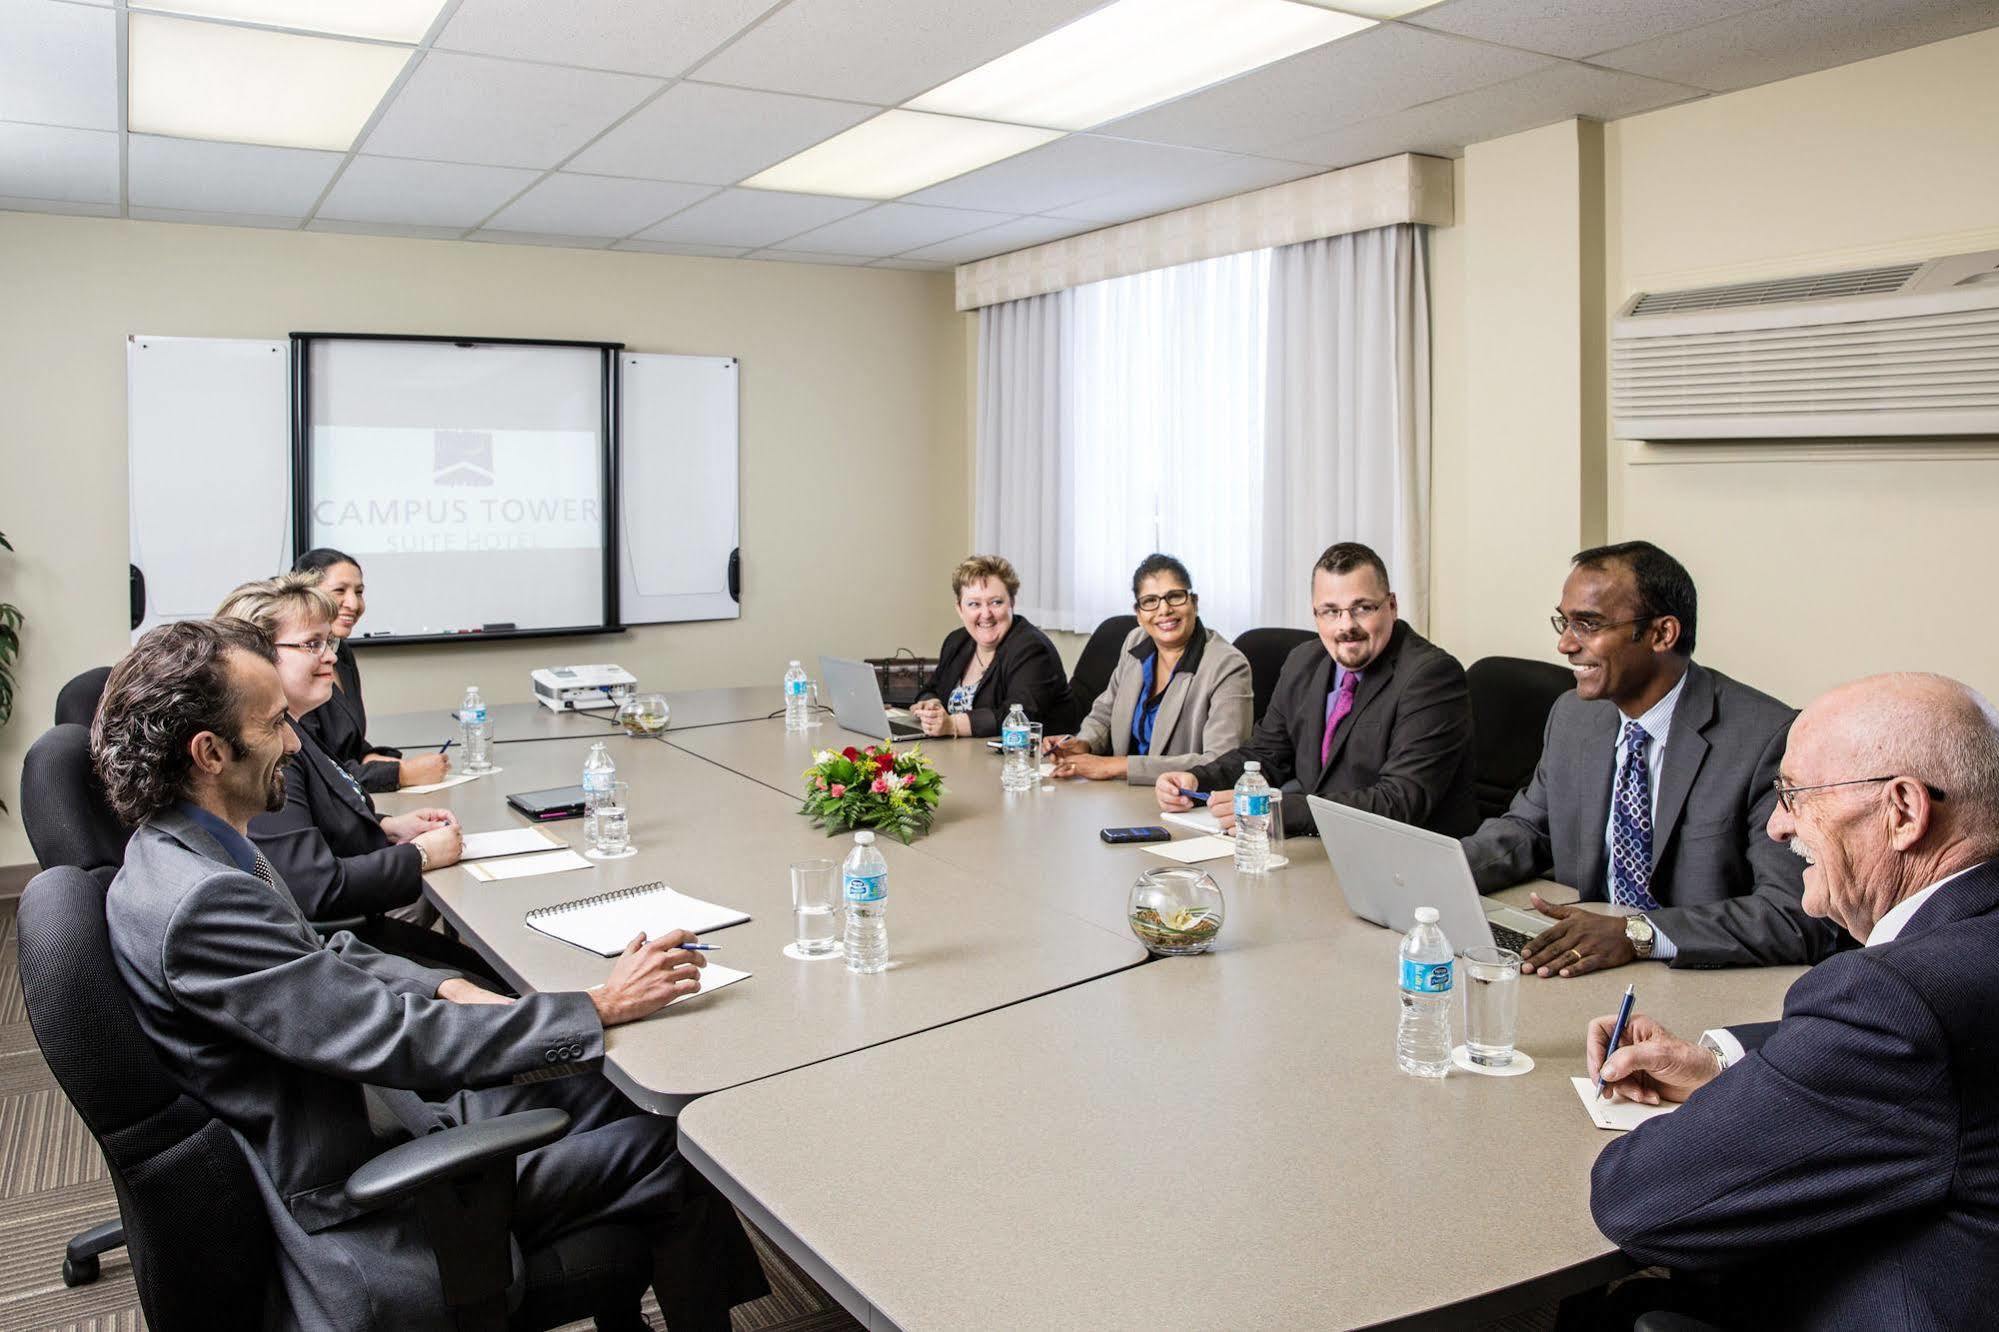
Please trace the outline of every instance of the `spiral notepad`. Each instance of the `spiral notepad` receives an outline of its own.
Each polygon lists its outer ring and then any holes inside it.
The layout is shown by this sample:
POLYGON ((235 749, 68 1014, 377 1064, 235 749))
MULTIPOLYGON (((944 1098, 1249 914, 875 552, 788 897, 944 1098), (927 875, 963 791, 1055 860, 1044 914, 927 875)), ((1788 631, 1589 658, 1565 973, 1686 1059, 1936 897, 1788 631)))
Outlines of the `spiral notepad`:
POLYGON ((634 937, 642 932, 650 938, 671 930, 686 930, 699 934, 748 921, 750 914, 681 894, 660 881, 529 911, 524 923, 540 932, 607 957, 619 956, 634 937))

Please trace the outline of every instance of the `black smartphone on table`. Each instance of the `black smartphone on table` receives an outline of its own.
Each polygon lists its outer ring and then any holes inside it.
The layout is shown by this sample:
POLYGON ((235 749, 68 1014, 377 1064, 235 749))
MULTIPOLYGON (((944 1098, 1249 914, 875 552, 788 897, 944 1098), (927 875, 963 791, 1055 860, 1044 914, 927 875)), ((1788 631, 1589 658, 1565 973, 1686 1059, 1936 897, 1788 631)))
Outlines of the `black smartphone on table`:
POLYGON ((1138 827, 1108 828, 1100 830, 1100 837, 1105 843, 1115 845, 1164 842, 1170 840, 1170 833, 1162 826, 1140 826, 1138 827))

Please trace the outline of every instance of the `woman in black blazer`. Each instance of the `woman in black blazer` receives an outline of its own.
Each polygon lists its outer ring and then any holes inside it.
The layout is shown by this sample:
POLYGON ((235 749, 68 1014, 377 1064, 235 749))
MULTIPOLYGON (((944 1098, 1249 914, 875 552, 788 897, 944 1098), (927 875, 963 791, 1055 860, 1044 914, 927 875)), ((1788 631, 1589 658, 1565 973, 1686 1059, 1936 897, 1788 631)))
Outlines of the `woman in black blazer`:
POLYGON ((1076 711, 1060 656, 1046 635, 1012 610, 1020 581, 1009 561, 996 556, 972 556, 953 570, 952 585, 957 611, 964 624, 944 639, 937 669, 921 691, 912 709, 927 736, 998 736, 1004 717, 1017 702, 1031 721, 1041 721, 1050 733, 1074 729, 1076 711))
POLYGON ((404 758, 400 750, 371 744, 366 737, 367 717, 357 665, 348 643, 366 607, 362 569, 352 557, 332 548, 316 548, 297 558, 294 571, 314 574, 337 608, 330 630, 339 652, 333 666, 335 686, 329 701, 298 719, 300 729, 371 792, 386 792, 441 780, 448 771, 448 759, 441 753, 404 758))

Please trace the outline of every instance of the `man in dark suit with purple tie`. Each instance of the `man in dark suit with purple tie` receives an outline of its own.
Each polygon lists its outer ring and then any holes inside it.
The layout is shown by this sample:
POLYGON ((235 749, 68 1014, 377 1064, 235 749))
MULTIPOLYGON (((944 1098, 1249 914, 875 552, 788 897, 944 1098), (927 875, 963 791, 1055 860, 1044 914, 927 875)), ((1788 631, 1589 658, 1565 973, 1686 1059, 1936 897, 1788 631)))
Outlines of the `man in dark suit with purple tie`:
POLYGON ((1634 1014, 1618 1051, 1604 1058, 1612 1017, 1597 1018, 1588 1032, 1590 1072, 1603 1072, 1608 1094, 1648 1103, 1684 1102, 1605 1148, 1592 1173, 1592 1212, 1599 1227, 1639 1263, 1669 1266, 1676 1279, 1621 1290, 1650 1285, 1655 1302, 1735 1326, 1981 1327, 1999 1305, 1999 776, 1999 712, 1968 686, 1933 675, 1890 675, 1863 680, 1828 693, 1804 712, 1790 732, 1768 832, 1805 860, 1804 909, 1837 922, 1866 946, 1822 961, 1791 988, 1781 1021, 1683 1040, 1634 1014))

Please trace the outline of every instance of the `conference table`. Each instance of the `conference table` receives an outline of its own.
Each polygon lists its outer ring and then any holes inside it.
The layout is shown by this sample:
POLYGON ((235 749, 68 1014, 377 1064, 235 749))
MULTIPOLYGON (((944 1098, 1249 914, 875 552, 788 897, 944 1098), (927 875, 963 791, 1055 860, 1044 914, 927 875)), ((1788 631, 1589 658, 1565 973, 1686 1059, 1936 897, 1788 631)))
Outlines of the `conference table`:
MULTIPOLYGON (((614 710, 555 711, 533 702, 488 704, 488 719, 494 728, 494 743, 552 740, 599 739, 614 729, 614 710)), ((742 686, 668 693, 671 712, 668 729, 690 729, 765 718, 772 713, 775 688, 742 686)), ((447 708, 369 716, 369 740, 392 748, 418 750, 457 741, 460 733, 456 711, 447 708)))

